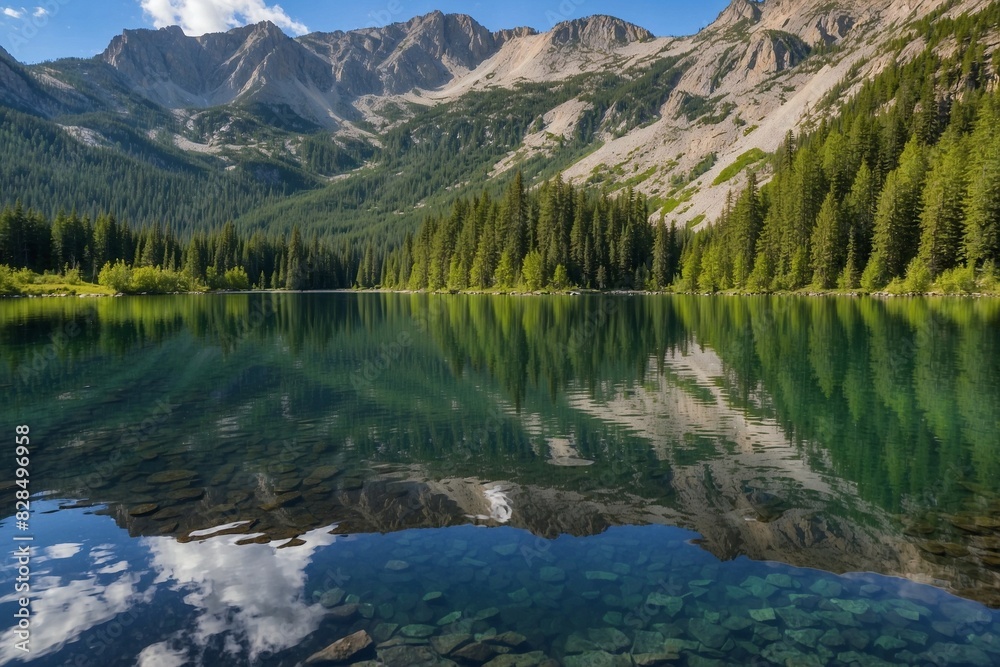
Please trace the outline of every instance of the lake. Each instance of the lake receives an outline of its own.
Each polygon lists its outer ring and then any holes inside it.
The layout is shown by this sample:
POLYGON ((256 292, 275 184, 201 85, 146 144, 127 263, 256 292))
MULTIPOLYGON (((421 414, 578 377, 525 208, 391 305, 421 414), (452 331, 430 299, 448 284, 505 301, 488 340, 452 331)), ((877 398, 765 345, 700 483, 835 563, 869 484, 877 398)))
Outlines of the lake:
MULTIPOLYGON (((34 665, 296 665, 339 640, 364 630, 373 643, 337 644, 354 663, 395 665, 588 666, 611 665, 996 665, 1000 657, 1000 300, 622 296, 510 297, 340 293, 336 294, 250 294, 100 299, 10 299, 0 301, 1 413, 10 438, 19 424, 30 427, 30 519, 18 526, 13 440, 0 484, 0 544, 11 551, 30 543, 30 653, 20 651, 14 622, 3 624, 0 663, 26 661, 34 665)), ((20 608, 16 558, 0 566, 0 616, 11 620, 20 608)))

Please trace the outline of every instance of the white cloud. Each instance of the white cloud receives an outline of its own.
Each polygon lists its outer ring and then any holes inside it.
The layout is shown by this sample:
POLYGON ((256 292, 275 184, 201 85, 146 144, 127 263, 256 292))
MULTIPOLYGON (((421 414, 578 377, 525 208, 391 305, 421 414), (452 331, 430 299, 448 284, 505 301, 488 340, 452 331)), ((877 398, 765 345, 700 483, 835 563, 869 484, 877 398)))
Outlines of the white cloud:
POLYGON ((24 16, 24 10, 18 10, 8 7, 4 7, 2 11, 5 16, 13 18, 19 19, 24 16))
POLYGON ((50 13, 48 10, 42 7, 35 7, 33 12, 33 16, 37 18, 41 18, 46 16, 50 13))
POLYGON ((82 545, 77 543, 64 543, 47 547, 45 550, 45 554, 48 559, 62 559, 71 558, 81 550, 82 545))
POLYGON ((141 6, 150 17, 157 28, 178 24, 188 35, 200 35, 211 32, 222 32, 239 26, 268 20, 278 26, 295 34, 304 34, 309 31, 305 25, 291 18, 279 4, 267 5, 264 0, 140 0, 141 6))

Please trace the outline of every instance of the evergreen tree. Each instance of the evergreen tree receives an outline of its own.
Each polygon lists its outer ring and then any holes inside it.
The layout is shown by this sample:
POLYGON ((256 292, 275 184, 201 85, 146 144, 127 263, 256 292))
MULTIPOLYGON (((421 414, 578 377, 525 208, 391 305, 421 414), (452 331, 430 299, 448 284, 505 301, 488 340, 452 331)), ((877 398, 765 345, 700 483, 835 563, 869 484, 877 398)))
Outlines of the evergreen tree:
POLYGON ((965 142, 955 134, 947 133, 942 140, 928 175, 927 184, 923 194, 923 209, 921 215, 921 238, 919 256, 933 279, 942 272, 958 265, 963 260, 963 222, 965 218, 965 200, 967 192, 967 153, 965 142))
POLYGON ((822 289, 826 289, 834 287, 841 272, 844 261, 843 253, 845 246, 845 236, 841 213, 836 192, 832 189, 825 199, 819 213, 812 239, 813 284, 822 289))
POLYGON ((968 261, 978 267, 987 262, 1000 263, 1000 104, 995 93, 983 107, 971 139, 973 150, 968 177, 969 183, 965 206, 967 217, 965 232, 965 250, 968 261))
POLYGON ((287 246, 287 260, 282 271, 284 278, 284 284, 286 289, 291 290, 299 290, 304 289, 306 281, 301 233, 297 224, 292 231, 291 237, 287 246))
POLYGON ((747 185, 738 199, 731 217, 728 233, 731 240, 730 249, 732 260, 732 281, 734 286, 743 287, 747 282, 753 269, 758 244, 764 221, 762 208, 757 187, 756 173, 749 172, 747 185))
POLYGON ((876 214, 873 252, 862 278, 862 285, 869 290, 876 290, 886 286, 891 279, 903 276, 909 263, 917 254, 919 233, 920 197, 926 168, 923 148, 915 138, 909 142, 900 159, 898 168, 890 173, 880 197, 876 214))
POLYGON ((663 289, 669 285, 670 281, 670 234, 667 229, 664 219, 662 215, 656 226, 655 242, 653 248, 653 281, 656 289, 663 289))

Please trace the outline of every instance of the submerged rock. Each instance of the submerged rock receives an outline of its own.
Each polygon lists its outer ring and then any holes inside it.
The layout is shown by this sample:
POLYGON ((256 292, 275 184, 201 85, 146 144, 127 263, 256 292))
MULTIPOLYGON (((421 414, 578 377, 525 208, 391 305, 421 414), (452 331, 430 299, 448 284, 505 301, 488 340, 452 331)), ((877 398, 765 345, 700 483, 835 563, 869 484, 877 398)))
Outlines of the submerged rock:
POLYGON ((601 628, 588 630, 588 637, 597 647, 604 651, 611 653, 618 653, 622 651, 632 643, 628 636, 616 628, 601 628))
POLYGON ((462 611, 454 611, 439 619, 436 623, 438 626, 442 626, 449 625, 459 620, 462 615, 462 611))
POLYGON ((604 622, 612 626, 618 626, 622 625, 624 618, 622 613, 617 611, 610 611, 605 613, 602 619, 604 622))
POLYGON ((372 634, 374 640, 379 643, 383 643, 389 640, 395 633, 399 626, 398 624, 392 623, 380 623, 375 628, 372 634))
POLYGON ((680 659, 679 654, 674 654, 663 652, 658 652, 654 653, 641 653, 632 655, 633 662, 638 667, 661 667, 674 664, 679 663, 680 659))
POLYGON ((833 599, 831 602, 842 609, 855 615, 860 615, 866 613, 871 608, 870 604, 866 600, 856 599, 833 599))
POLYGON ((491 607, 482 610, 475 615, 472 620, 477 621, 481 621, 488 620, 497 616, 500 614, 500 610, 495 607, 491 607))
POLYGON ((773 573, 768 575, 764 580, 768 583, 779 588, 794 588, 794 583, 791 577, 786 574, 773 573))
POLYGON ((520 654, 506 654, 495 657, 484 665, 484 667, 539 667, 547 660, 547 656, 541 651, 530 652, 532 653, 520 654))
POLYGON ((888 651, 893 651, 905 648, 907 646, 907 642, 899 638, 888 635, 881 635, 874 643, 875 647, 888 651))
POLYGON ((752 619, 758 622, 768 622, 776 620, 775 610, 772 608, 764 608, 760 609, 752 609, 748 610, 748 613, 752 619))
POLYGON ((840 583, 827 579, 820 579, 809 587, 810 591, 818 595, 828 598, 835 598, 842 594, 843 588, 840 583))
POLYGON ((319 600, 321 605, 327 608, 332 608, 338 606, 343 600, 346 594, 342 589, 336 588, 329 590, 322 594, 319 600))
POLYGON ((576 633, 571 633, 567 639, 565 645, 565 652, 568 654, 578 654, 595 651, 598 647, 594 642, 576 633))
POLYGON ((684 600, 679 597, 667 595, 659 592, 655 592, 649 594, 646 600, 646 605, 653 607, 661 607, 671 616, 675 616, 680 612, 684 605, 684 600))
POLYGON ((757 576, 749 576, 740 586, 749 591, 751 595, 758 598, 765 599, 770 597, 777 592, 778 588, 757 576))
POLYGON ((663 650, 665 639, 664 635, 658 632, 652 631, 637 630, 635 636, 631 651, 634 654, 653 654, 663 650))
POLYGON ((385 569, 397 572, 406 570, 410 568, 410 564, 405 561, 401 560, 390 560, 385 564, 385 569))
POLYGON ((719 649, 724 645, 729 637, 728 631, 720 626, 708 622, 702 619, 691 619, 688 626, 689 633, 706 646, 713 649, 719 649))
POLYGON ((436 667, 443 664, 439 655, 427 646, 407 645, 401 645, 378 650, 378 654, 381 662, 385 667, 436 667))
POLYGON ((818 620, 813 614, 808 613, 797 607, 791 606, 779 608, 775 610, 788 627, 794 629, 808 628, 817 624, 818 620))
POLYGON ((793 647, 783 642, 775 642, 764 648, 760 655, 775 664, 784 665, 794 665, 797 667, 823 667, 824 663, 815 655, 804 653, 793 647))
POLYGON ((818 629, 790 629, 785 634, 799 644, 810 649, 815 649, 819 641, 823 634, 823 631, 818 629))
POLYGON ((996 664, 985 652, 975 646, 951 643, 935 643, 924 655, 929 661, 937 665, 968 665, 974 667, 989 667, 996 664))
POLYGON ((336 466, 322 466, 313 470, 303 482, 305 485, 312 486, 320 483, 337 475, 340 471, 336 466))
POLYGON ((617 655, 601 651, 592 651, 583 654, 568 656, 563 661, 565 667, 631 667, 632 663, 631 657, 626 654, 621 654, 617 655))
POLYGON ((496 635, 485 640, 489 643, 494 644, 501 645, 513 648, 517 648, 527 643, 527 638, 525 635, 512 631, 508 631, 496 635))
POLYGON ((147 483, 152 484, 168 484, 180 481, 184 481, 192 479, 198 476, 197 472, 191 470, 177 469, 175 470, 168 470, 155 473, 147 478, 147 483))
POLYGON ((509 652, 510 648, 490 644, 483 642, 473 642, 462 647, 452 652, 449 656, 462 661, 472 662, 474 664, 483 664, 499 654, 505 653, 509 652))
POLYGON ((437 628, 434 626, 418 624, 411 624, 403 627, 400 632, 404 637, 413 638, 426 638, 432 636, 437 632, 437 628))
POLYGON ((453 651, 472 642, 472 635, 465 633, 456 633, 431 637, 430 642, 432 647, 440 654, 444 656, 450 655, 453 651))
POLYGON ((373 641, 366 631, 361 630, 355 633, 337 641, 306 659, 306 664, 310 664, 330 662, 344 662, 358 658, 373 645, 373 641))
POLYGON ((526 588, 522 588, 508 594, 508 598, 517 603, 527 602, 531 600, 531 595, 526 588))

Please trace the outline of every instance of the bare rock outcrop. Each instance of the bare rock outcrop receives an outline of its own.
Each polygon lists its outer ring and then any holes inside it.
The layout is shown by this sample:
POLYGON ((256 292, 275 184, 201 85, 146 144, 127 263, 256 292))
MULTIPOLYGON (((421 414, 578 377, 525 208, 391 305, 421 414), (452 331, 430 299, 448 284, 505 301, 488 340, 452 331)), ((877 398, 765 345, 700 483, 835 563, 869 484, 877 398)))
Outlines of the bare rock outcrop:
POLYGON ((594 51, 609 51, 616 47, 634 42, 651 40, 655 36, 645 29, 617 18, 605 15, 595 15, 590 17, 558 23, 549 34, 552 45, 561 46, 570 44, 594 51))

